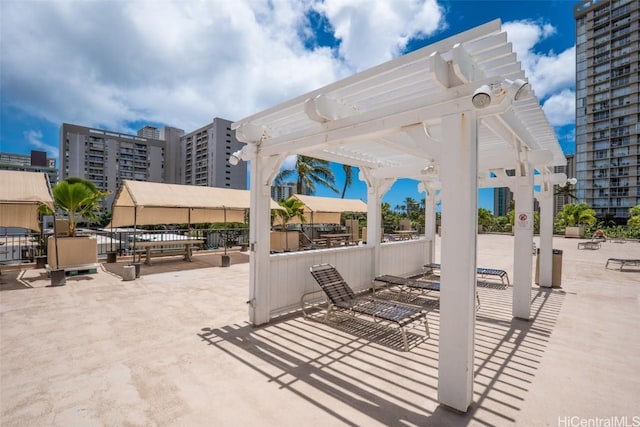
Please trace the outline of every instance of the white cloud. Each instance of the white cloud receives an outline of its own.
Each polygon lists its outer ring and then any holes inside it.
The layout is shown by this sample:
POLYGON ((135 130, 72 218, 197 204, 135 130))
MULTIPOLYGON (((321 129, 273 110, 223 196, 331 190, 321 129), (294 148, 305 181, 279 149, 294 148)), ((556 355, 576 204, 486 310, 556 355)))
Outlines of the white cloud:
POLYGON ((512 43, 513 47, 529 81, 538 98, 542 100, 567 88, 575 88, 575 46, 558 53, 551 51, 542 54, 536 50, 536 46, 545 39, 555 34, 555 29, 552 25, 530 21, 515 21, 504 23, 503 28, 507 33, 508 40, 512 43))
POLYGON ((559 93, 552 95, 544 102, 543 109, 549 121, 552 126, 561 127, 575 122, 575 92, 568 89, 566 89, 559 93))
POLYGON ((23 132, 24 138, 29 146, 39 150, 44 151, 52 158, 58 158, 59 152, 59 148, 47 144, 42 141, 43 135, 41 131, 37 130, 31 130, 23 132))
POLYGON ((434 0, 396 0, 369 4, 363 0, 328 0, 323 4, 317 0, 278 0, 264 1, 244 0, 205 2, 170 0, 139 0, 128 2, 9 1, 3 3, 0 26, 3 103, 55 124, 65 122, 129 132, 128 123, 139 121, 163 123, 191 131, 209 122, 215 116, 236 120, 351 74, 354 68, 364 68, 397 55, 411 37, 432 33, 438 26, 443 14, 434 0), (308 14, 312 9, 326 14, 341 41, 340 58, 331 48, 321 47, 310 50, 303 43, 309 32, 308 14))
POLYGON ((289 155, 291 156, 287 156, 283 162, 281 169, 294 169, 297 159, 297 155, 289 155))
POLYGON ((362 70, 389 60, 396 56, 406 47, 406 43, 412 38, 432 34, 442 25, 444 11, 435 0, 391 0, 381 1, 359 0, 325 0, 316 4, 316 9, 327 17, 335 31, 335 37, 341 40, 339 49, 340 55, 352 66, 357 70, 362 70))
MULTIPOLYGON (((3 107, 16 109, 58 125, 64 122, 128 132, 131 122, 151 122, 180 127, 189 132, 208 123, 216 116, 236 120, 394 57, 401 53, 410 39, 429 36, 445 26, 443 9, 433 0, 245 0, 223 1, 139 0, 127 2, 52 1, 3 1, 0 16, 1 69, 0 79, 3 107), (321 14, 336 32, 332 35, 341 42, 336 50, 326 47, 310 49, 304 44, 311 33, 308 17, 311 10, 321 14)), ((574 48, 560 53, 534 51, 538 42, 554 35, 553 26, 525 21, 504 24, 534 89, 541 99, 572 86, 575 77, 574 48)))
POLYGON ((307 2, 294 0, 197 2, 140 0, 133 2, 7 2, 2 5, 1 23, 3 101, 7 106, 17 108, 56 124, 66 122, 124 130, 128 121, 152 121, 180 127, 190 131, 207 123, 215 116, 235 120, 348 75, 348 69, 325 48, 306 50, 297 32, 306 22, 305 13, 311 5, 307 2))

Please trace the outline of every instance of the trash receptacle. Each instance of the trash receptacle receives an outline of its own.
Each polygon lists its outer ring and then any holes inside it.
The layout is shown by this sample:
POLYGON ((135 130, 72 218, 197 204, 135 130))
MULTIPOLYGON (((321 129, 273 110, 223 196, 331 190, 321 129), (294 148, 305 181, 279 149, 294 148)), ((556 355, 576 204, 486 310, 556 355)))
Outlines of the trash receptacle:
POLYGON ((134 266, 135 276, 135 278, 139 278, 140 277, 141 263, 137 262, 135 262, 131 264, 130 265, 134 266))
POLYGON ((108 252, 107 253, 107 263, 115 263, 117 259, 117 252, 115 251, 110 251, 108 252))
MULTIPOLYGON (((558 249, 553 249, 552 262, 552 287, 561 287, 562 282, 561 278, 562 274, 562 263, 563 251, 558 249)), ((541 249, 537 248, 536 266, 535 273, 535 283, 539 285, 540 256, 539 255, 541 249)))

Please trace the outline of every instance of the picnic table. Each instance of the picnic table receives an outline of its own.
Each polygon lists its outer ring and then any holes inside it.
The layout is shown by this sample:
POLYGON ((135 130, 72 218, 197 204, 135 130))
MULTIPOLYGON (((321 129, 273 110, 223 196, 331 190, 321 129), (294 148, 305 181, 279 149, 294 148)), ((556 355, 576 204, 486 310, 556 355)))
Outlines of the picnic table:
POLYGON ((177 240, 170 240, 154 241, 136 242, 136 251, 139 257, 139 262, 143 252, 146 254, 145 264, 150 265, 152 256, 166 256, 171 255, 184 254, 184 260, 191 262, 191 250, 194 245, 204 244, 204 240, 200 239, 181 239, 177 240), (154 252, 153 249, 160 250, 160 252, 154 252), (144 252, 140 250, 144 248, 144 252))
POLYGON ((348 243, 351 236, 351 234, 347 233, 330 233, 326 234, 323 234, 319 237, 326 240, 326 247, 331 247, 340 245, 344 243, 348 243))
POLYGON ((399 235, 400 239, 407 240, 412 239, 417 235, 417 231, 415 230, 398 230, 393 233, 399 235))

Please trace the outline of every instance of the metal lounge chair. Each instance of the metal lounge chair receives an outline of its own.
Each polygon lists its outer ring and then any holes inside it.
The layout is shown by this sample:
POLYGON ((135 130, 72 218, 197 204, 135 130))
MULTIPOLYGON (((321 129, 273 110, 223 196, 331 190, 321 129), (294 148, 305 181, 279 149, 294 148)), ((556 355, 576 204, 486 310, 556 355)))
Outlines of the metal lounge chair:
POLYGON ((610 263, 615 264, 619 264, 619 270, 622 271, 625 266, 636 266, 640 267, 640 259, 630 259, 612 258, 608 258, 608 259, 605 265, 605 269, 606 267, 607 269, 610 263))
MULTIPOLYGON (((383 275, 375 278, 373 290, 376 291, 375 282, 379 282, 384 283, 389 286, 397 286, 402 289, 406 289, 410 291, 419 291, 423 293, 428 293, 434 291, 439 292, 441 285, 437 282, 414 279, 391 275, 383 275)), ((476 312, 480 307, 480 302, 479 295, 476 291, 476 312)))
POLYGON ((429 328, 426 313, 421 309, 417 307, 383 300, 379 300, 367 295, 356 295, 334 266, 330 264, 319 264, 311 267, 310 272, 328 298, 328 307, 324 320, 328 320, 333 310, 339 309, 347 311, 352 314, 362 314, 372 317, 375 321, 384 320, 395 324, 400 328, 404 349, 409 352, 409 348, 405 326, 417 320, 424 321, 426 337, 430 336, 429 328))
MULTIPOLYGON (((476 271, 477 275, 484 279, 488 276, 494 276, 498 277, 501 281, 503 285, 510 286, 508 274, 505 270, 492 268, 481 267, 477 267, 476 271)), ((430 264, 424 264, 425 271, 425 275, 434 272, 434 270, 440 270, 440 263, 434 263, 430 264)))

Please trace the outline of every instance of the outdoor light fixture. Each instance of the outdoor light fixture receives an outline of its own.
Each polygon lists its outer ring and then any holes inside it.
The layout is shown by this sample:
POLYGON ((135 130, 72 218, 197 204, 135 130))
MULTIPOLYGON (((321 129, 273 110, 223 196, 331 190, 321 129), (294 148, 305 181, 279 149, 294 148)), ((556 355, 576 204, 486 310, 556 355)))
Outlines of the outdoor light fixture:
POLYGON ((228 160, 229 164, 233 166, 235 166, 242 160, 244 159, 242 157, 244 153, 242 149, 231 154, 228 160))
POLYGON ((427 176, 433 177, 438 175, 439 172, 438 169, 434 163, 431 163, 426 167, 421 170, 421 174, 427 176))
POLYGON ((481 109, 486 107, 490 105, 491 101, 491 93, 492 91, 490 85, 483 85, 474 91, 472 98, 472 103, 476 108, 481 109))
POLYGON ((515 102, 525 97, 529 92, 529 84, 525 81, 521 79, 517 79, 514 81, 507 79, 505 79, 499 83, 485 84, 476 89, 472 97, 472 103, 476 109, 481 109, 486 108, 492 103, 497 104, 501 102, 508 93, 515 102))
POLYGON ((567 184, 570 184, 575 186, 577 182, 577 179, 575 178, 571 178, 567 179, 567 184))
POLYGON ((514 81, 508 80, 510 79, 505 79, 502 84, 506 91, 511 94, 514 100, 517 101, 525 97, 529 92, 529 83, 521 79, 517 79, 514 81))

